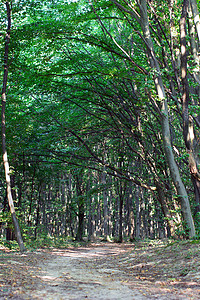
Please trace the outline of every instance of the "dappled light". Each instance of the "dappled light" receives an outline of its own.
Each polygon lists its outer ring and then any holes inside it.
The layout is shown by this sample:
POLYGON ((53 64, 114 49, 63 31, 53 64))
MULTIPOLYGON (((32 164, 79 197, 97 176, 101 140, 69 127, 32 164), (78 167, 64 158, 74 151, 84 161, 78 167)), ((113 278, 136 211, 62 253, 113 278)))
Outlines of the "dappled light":
POLYGON ((178 299, 198 299, 200 295, 199 244, 188 241, 179 242, 175 241, 140 241, 133 244, 129 243, 125 244, 107 243, 92 243, 85 246, 73 247, 70 245, 64 249, 54 248, 38 249, 37 251, 24 253, 22 254, 10 251, 0 251, 1 264, 0 265, 1 274, 0 279, 1 288, 5 295, 25 295, 33 298, 46 299, 53 297, 60 297, 64 299, 69 299, 73 295, 75 299, 87 297, 93 299, 101 299, 102 294, 105 298, 109 295, 110 299, 133 299, 137 300, 154 299, 156 296, 159 300, 178 299))
POLYGON ((107 246, 103 246, 105 247, 100 246, 97 248, 82 248, 82 247, 79 249, 69 248, 65 250, 52 249, 54 250, 51 253, 55 255, 63 256, 75 258, 82 258, 87 257, 85 258, 100 257, 109 255, 113 256, 117 255, 122 254, 127 251, 126 249, 118 248, 117 249, 116 244, 112 244, 114 245, 109 247, 107 246))
POLYGON ((21 1, 1 0, 0 5, 1 149, 0 188, 0 299, 77 300, 81 299, 96 300, 144 300, 148 299, 175 300, 200 299, 200 90, 200 1, 194 0, 175 1, 171 0, 67 0, 45 1, 31 0, 21 1))

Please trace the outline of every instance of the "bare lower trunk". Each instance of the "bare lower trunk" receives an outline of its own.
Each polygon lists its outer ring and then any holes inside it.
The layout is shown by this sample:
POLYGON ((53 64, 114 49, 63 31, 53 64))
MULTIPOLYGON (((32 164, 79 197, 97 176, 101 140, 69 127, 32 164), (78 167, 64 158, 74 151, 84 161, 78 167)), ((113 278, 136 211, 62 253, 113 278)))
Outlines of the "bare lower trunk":
POLYGON ((161 184, 158 182, 156 182, 157 191, 158 195, 158 200, 161 206, 162 211, 167 223, 169 230, 168 229, 168 234, 174 236, 175 234, 175 225, 172 214, 171 214, 169 209, 168 208, 166 199, 164 191, 162 188, 161 184))
POLYGON ((108 234, 108 224, 109 220, 108 209, 108 199, 106 185, 106 172, 104 169, 104 172, 102 174, 102 183, 105 185, 103 190, 103 194, 104 208, 104 235, 105 239, 109 239, 108 234))
POLYGON ((10 178, 9 171, 9 165, 7 156, 7 152, 5 151, 3 155, 3 160, 5 172, 7 188, 7 197, 10 210, 13 224, 14 225, 15 233, 16 238, 20 248, 20 251, 25 251, 25 246, 24 246, 22 238, 20 229, 16 215, 13 201, 12 197, 11 188, 10 178))
POLYGON ((76 184, 78 207, 78 227, 77 231, 76 238, 77 241, 81 241, 83 240, 84 228, 84 221, 85 211, 84 198, 83 183, 82 172, 81 174, 75 175, 76 180, 76 184))
MULTIPOLYGON (((193 220, 191 212, 190 205, 188 197, 187 192, 180 176, 179 170, 175 161, 170 140, 170 133, 169 129, 168 116, 167 116, 163 114, 162 117, 162 126, 163 140, 166 157, 172 179, 177 192, 178 198, 180 202, 182 215, 188 229, 188 233, 189 237, 191 237, 195 236, 195 229, 193 220)), ((165 99, 166 104, 165 104, 167 108, 167 103, 165 99)))
POLYGON ((78 241, 82 241, 83 240, 84 228, 84 203, 80 203, 78 209, 79 209, 78 214, 78 219, 79 223, 78 224, 78 228, 76 236, 76 240, 78 241))
POLYGON ((194 216, 196 216, 198 212, 199 214, 200 210, 200 184, 199 180, 198 180, 192 176, 191 175, 191 179, 193 183, 194 188, 195 200, 196 204, 195 207, 194 216))
POLYGON ((120 193, 119 198, 119 235, 118 242, 122 243, 123 239, 123 198, 122 193, 120 193))
POLYGON ((135 229, 135 235, 136 239, 139 239, 140 237, 140 205, 139 192, 139 188, 140 187, 136 186, 135 197, 136 214, 135 229))

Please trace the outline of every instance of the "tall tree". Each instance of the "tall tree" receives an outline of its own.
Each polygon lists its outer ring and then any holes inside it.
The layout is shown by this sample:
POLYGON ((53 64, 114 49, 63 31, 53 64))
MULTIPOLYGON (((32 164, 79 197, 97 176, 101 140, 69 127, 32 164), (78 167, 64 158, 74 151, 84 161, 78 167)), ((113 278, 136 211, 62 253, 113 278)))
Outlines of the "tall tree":
POLYGON ((25 247, 22 238, 21 233, 14 206, 11 189, 10 169, 9 166, 8 157, 6 147, 6 127, 5 118, 6 96, 6 92, 8 75, 9 59, 8 61, 9 49, 10 38, 11 28, 11 7, 9 1, 5 2, 7 14, 7 30, 5 40, 4 64, 3 85, 1 98, 2 96, 2 109, 1 113, 2 135, 2 143, 3 161, 5 172, 6 181, 7 187, 7 197, 10 210, 15 231, 15 234, 21 251, 25 251, 25 247))
POLYGON ((178 196, 180 200, 183 217, 187 225, 190 237, 195 236, 195 229, 189 201, 187 193, 179 172, 179 170, 175 161, 174 156, 172 149, 170 131, 168 113, 168 109, 167 98, 166 96, 160 69, 159 65, 154 48, 149 27, 149 24, 147 10, 147 5, 146 0, 142 0, 138 4, 140 11, 140 22, 144 36, 144 39, 146 43, 147 52, 152 69, 155 70, 154 79, 155 85, 159 99, 161 100, 161 119, 160 117, 162 127, 163 143, 165 151, 166 157, 169 167, 172 179, 177 191, 178 196))

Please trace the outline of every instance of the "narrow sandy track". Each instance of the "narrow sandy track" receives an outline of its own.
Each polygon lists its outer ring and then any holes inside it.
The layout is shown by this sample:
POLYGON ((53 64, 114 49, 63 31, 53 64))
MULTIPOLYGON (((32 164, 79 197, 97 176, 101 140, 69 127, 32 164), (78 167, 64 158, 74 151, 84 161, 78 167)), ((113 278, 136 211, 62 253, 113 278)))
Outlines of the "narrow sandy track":
POLYGON ((146 299, 146 297, 138 291, 131 289, 124 284, 121 278, 121 271, 115 268, 114 264, 108 263, 106 257, 114 258, 123 250, 119 248, 105 246, 103 247, 98 247, 90 249, 84 248, 80 250, 72 249, 53 251, 53 259, 47 262, 42 266, 41 271, 35 275, 41 279, 41 285, 38 290, 33 291, 29 297, 33 299, 50 299, 54 300, 59 299, 77 299, 104 300, 119 299, 134 300, 146 299))

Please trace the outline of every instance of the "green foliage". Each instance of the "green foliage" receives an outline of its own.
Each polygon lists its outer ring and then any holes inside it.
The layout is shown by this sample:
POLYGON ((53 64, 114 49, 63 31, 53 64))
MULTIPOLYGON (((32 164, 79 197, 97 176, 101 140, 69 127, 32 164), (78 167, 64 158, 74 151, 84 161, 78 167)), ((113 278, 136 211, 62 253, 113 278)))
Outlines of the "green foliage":
MULTIPOLYGON (((68 237, 55 237, 57 236, 52 237, 44 234, 45 233, 41 233, 38 237, 37 239, 25 239, 25 243, 27 250, 32 251, 33 251, 36 249, 46 249, 50 248, 51 249, 53 248, 64 249, 72 247, 78 247, 83 246, 87 244, 87 242, 78 242, 73 239, 74 238, 68 237)), ((7 245, 5 242, 5 246, 7 245)))
MULTIPOLYGON (((124 187, 124 200, 128 193, 125 187, 128 181, 134 183, 131 188, 134 194, 135 184, 154 186, 155 180, 161 183, 169 210, 172 214, 171 220, 175 219, 174 214, 180 214, 180 209, 166 162, 166 155, 163 150, 163 144, 160 117, 161 104, 158 99, 153 78, 158 75, 155 69, 150 68, 140 25, 132 15, 120 9, 111 1, 93 1, 91 6, 87 0, 76 1, 16 1, 13 5, 11 40, 9 56, 9 84, 6 107, 8 152, 12 168, 12 174, 15 179, 16 204, 27 244, 31 242, 29 235, 33 236, 34 230, 38 229, 39 238, 32 242, 39 245, 52 245, 52 238, 41 235, 45 227, 50 227, 50 219, 55 228, 59 222, 71 222, 74 231, 76 226, 79 204, 84 203, 85 217, 89 215, 91 198, 94 208, 93 215, 103 208, 103 193, 108 192, 113 219, 115 224, 119 208, 117 202, 121 186, 124 187), (77 195, 75 175, 82 173, 82 195, 77 195), (100 175, 106 168, 107 184, 101 182, 100 175), (120 180, 120 189, 116 186, 115 176, 120 180), (46 222, 45 226, 37 227, 36 220, 40 223, 46 222), (64 196, 60 190, 62 183, 65 188, 64 196), (31 215, 33 219, 31 226, 28 221, 31 215), (73 181, 69 189, 69 177, 73 181), (179 209, 174 209, 173 200, 179 209), (47 221, 43 210, 48 216, 47 221)), ((155 53, 160 65, 161 74, 166 90, 168 99, 173 150, 191 199, 193 194, 186 164, 188 159, 182 135, 182 124, 180 104, 181 97, 177 79, 180 73, 178 62, 175 69, 174 64, 177 59, 175 51, 178 46, 180 10, 178 5, 173 7, 173 34, 174 50, 170 41, 171 32, 168 1, 149 3, 148 11, 155 53)), ((189 113, 195 117, 199 115, 197 84, 194 80, 194 60, 192 54, 188 61, 190 77, 189 83, 192 88, 192 102, 189 107, 189 113)), ((155 216, 156 204, 147 205, 151 197, 142 190, 140 194, 145 194, 144 208, 151 211, 151 219, 155 216)), ((0 29, 2 45, 6 24, 1 24, 0 29)), ((0 49, 1 66, 3 64, 3 45, 0 49)), ((6 15, 1 2, 2 12, 2 21, 6 15)), ((124 1, 120 1, 128 11, 130 8, 124 1)), ((183 236, 182 223, 178 235, 183 236)), ((132 8, 140 12, 135 3, 132 8)), ((199 229, 198 214, 195 221, 199 229)), ((131 201, 135 209, 135 198, 131 201)), ((193 199, 190 204, 195 208, 193 199)), ((2 200, 5 192, 2 188, 2 200)))

